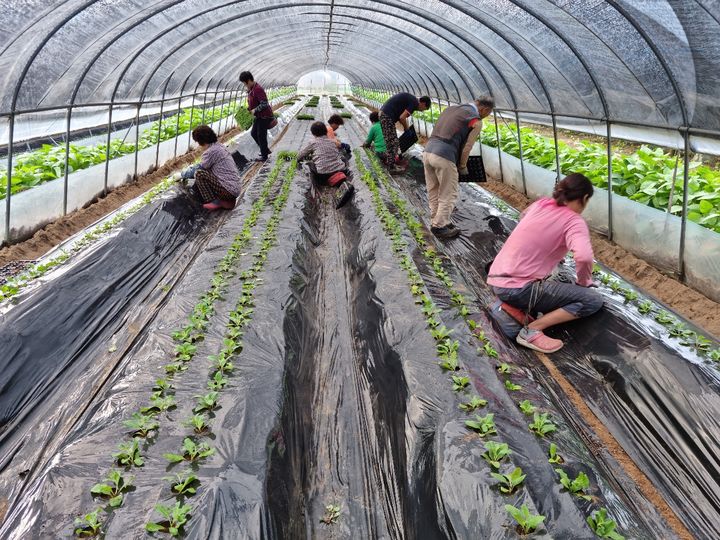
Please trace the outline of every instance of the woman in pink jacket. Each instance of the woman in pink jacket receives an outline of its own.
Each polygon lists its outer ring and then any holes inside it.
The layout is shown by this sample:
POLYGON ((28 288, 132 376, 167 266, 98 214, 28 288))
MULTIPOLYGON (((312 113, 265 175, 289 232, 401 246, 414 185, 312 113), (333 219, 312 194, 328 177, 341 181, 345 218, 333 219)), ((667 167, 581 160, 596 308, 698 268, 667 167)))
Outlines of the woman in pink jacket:
POLYGON ((520 345, 546 353, 555 352, 563 346, 563 341, 546 336, 542 331, 552 326, 592 315, 603 306, 602 296, 596 291, 589 289, 593 284, 592 277, 593 254, 588 227, 581 215, 593 193, 593 185, 584 175, 575 173, 568 176, 556 185, 552 198, 542 198, 528 207, 515 228, 491 265, 487 281, 502 302, 523 312, 512 314, 528 322, 515 339, 520 345), (547 280, 555 267, 570 250, 573 254, 576 265, 577 280, 575 284, 547 280), (539 319, 533 319, 528 315, 543 313, 539 319))

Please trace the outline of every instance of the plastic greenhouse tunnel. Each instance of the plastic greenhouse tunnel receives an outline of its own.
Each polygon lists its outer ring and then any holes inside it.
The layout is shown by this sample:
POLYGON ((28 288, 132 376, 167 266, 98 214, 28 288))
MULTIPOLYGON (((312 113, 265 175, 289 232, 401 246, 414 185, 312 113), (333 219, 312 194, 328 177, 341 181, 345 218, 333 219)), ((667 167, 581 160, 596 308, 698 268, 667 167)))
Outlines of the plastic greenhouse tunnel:
POLYGON ((720 0, 359 0, 257 1, 219 0, 7 0, 0 7, 0 539, 90 538, 289 539, 717 539, 720 520, 720 0))

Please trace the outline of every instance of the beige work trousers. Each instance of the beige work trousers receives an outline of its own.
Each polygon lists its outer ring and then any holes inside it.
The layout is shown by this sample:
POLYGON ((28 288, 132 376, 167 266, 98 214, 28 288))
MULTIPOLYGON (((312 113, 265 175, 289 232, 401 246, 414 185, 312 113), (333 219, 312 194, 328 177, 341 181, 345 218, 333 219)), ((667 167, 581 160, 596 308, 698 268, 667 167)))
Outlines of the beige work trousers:
POLYGON ((451 161, 431 153, 423 152, 424 170, 433 227, 444 227, 450 223, 450 216, 456 204, 459 186, 459 176, 456 164, 451 161))

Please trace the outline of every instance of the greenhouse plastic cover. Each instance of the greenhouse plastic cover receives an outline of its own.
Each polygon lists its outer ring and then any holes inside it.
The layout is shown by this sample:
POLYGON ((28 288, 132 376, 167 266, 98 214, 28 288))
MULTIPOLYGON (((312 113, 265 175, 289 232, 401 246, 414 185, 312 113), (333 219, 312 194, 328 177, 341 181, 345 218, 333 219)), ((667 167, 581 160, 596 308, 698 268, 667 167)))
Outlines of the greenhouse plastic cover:
POLYGON ((196 90, 237 89, 239 70, 250 69, 265 86, 292 84, 309 71, 325 68, 344 74, 354 83, 379 88, 402 88, 459 102, 486 91, 494 96, 498 107, 665 126, 720 130, 720 2, 716 0, 556 0, 412 1, 309 1, 105 0, 26 0, 0 3, 0 114, 76 104, 133 101, 191 93, 196 90))

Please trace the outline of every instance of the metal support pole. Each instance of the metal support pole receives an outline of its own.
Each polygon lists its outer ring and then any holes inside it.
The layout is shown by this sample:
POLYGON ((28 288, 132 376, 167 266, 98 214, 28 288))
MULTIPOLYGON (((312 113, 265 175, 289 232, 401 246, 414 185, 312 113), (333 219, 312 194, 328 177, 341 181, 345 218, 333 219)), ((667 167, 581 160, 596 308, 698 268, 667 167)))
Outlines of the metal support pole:
POLYGON ((5 224, 5 232, 4 239, 9 245, 10 239, 10 225, 11 203, 12 172, 13 156, 14 123, 15 119, 13 113, 9 116, 8 133, 9 134, 8 141, 7 175, 6 207, 5 224))
POLYGON ((67 215, 69 175, 69 158, 70 144, 71 122, 72 106, 69 106, 67 110, 66 119, 66 132, 65 151, 64 172, 63 195, 63 216, 67 215))
POLYGON ((201 125, 205 125, 205 120, 207 104, 207 97, 208 93, 206 88, 206 90, 203 94, 203 105, 202 110, 201 125))
POLYGON ((104 179, 103 196, 107 195, 108 178, 109 174, 110 151, 110 147, 112 131, 113 103, 112 105, 112 99, 109 108, 109 117, 107 129, 106 148, 106 153, 105 168, 104 179))
POLYGON ((178 157, 177 156, 177 147, 179 135, 180 120, 182 113, 181 107, 182 103, 182 95, 178 97, 178 103, 176 117, 176 132, 174 144, 174 158, 178 157))
POLYGON ((608 191, 608 239, 612 241, 614 236, 613 221, 613 206, 612 201, 613 193, 612 174, 613 176, 612 159, 611 125, 609 119, 606 124, 607 128, 607 149, 608 171, 608 183, 607 187, 608 191))
POLYGON ((196 94, 194 92, 193 95, 191 105, 191 112, 189 121, 188 140, 188 144, 186 152, 190 150, 191 142, 191 138, 193 127, 193 119, 195 103, 196 94))
POLYGON ((496 133, 496 138, 498 155, 500 175, 500 179, 504 184, 504 175, 502 161, 502 156, 501 141, 499 131, 498 121, 497 116, 497 112, 493 111, 494 120, 496 133))
POLYGON ((528 193, 527 190, 525 169, 524 165, 522 144, 521 137, 520 126, 519 113, 516 111, 515 113, 518 143, 520 164, 521 166, 521 171, 523 187, 523 191, 526 197, 528 193))
POLYGON ((156 146, 156 155, 155 168, 157 168, 159 164, 159 152, 161 141, 162 127, 165 101, 167 88, 174 72, 167 79, 164 86, 161 100, 159 121, 158 122, 158 134, 156 146))
POLYGON ((561 174, 559 156, 559 148, 557 132, 557 123, 555 114, 550 115, 552 116, 553 133, 555 150, 556 172, 557 170, 556 183, 561 181, 561 174))
POLYGON ((164 92, 163 95, 163 101, 161 101, 160 112, 158 123, 157 137, 156 146, 156 155, 155 168, 157 169, 159 162, 159 149, 161 141, 162 125, 163 120, 164 104, 164 92))
POLYGON ((689 167, 690 137, 687 126, 684 130, 684 160, 683 183, 683 200, 681 220, 680 240, 679 249, 679 279, 684 282, 685 276, 685 264, 684 257, 686 240, 687 218, 689 190, 689 167))
POLYGON ((138 156, 140 140, 140 134, 139 130, 140 116, 141 105, 139 101, 136 106, 135 131, 135 141, 134 164, 134 179, 137 180, 138 176, 138 156))

